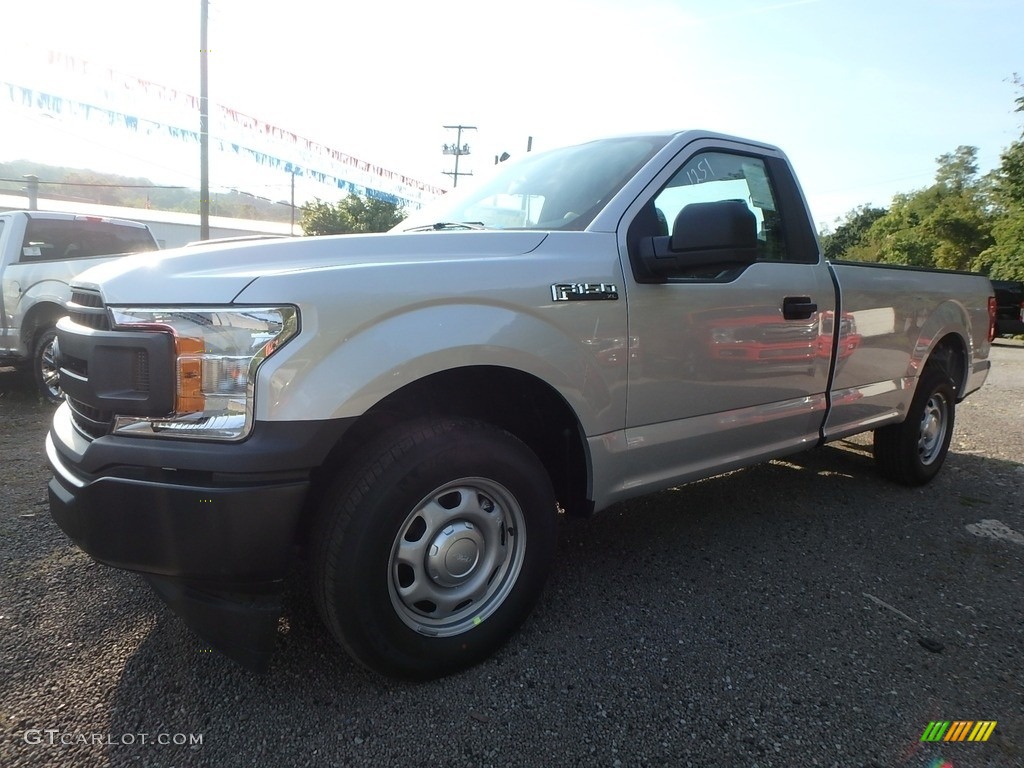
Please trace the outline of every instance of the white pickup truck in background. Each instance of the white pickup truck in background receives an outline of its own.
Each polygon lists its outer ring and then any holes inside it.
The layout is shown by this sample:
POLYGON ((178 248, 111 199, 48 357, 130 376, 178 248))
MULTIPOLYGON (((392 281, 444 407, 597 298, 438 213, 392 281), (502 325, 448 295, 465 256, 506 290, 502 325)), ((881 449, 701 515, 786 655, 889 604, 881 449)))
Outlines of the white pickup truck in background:
POLYGON ((111 218, 39 211, 14 211, 0 214, 0 280, 3 286, 0 299, 0 365, 15 365, 29 368, 41 396, 54 403, 61 399, 57 369, 53 363, 52 348, 57 320, 66 315, 71 293, 68 283, 79 273, 117 255, 155 250, 159 247, 149 229, 141 223, 111 218))
POLYGON ((903 484, 923 485, 938 473, 950 445, 956 404, 985 382, 996 314, 991 284, 981 275, 829 262, 823 258, 802 193, 784 153, 769 145, 704 131, 625 136, 527 156, 475 187, 460 188, 389 233, 201 246, 107 263, 76 278, 69 316, 58 323, 60 374, 67 401, 56 411, 47 442, 51 515, 71 539, 100 562, 140 573, 211 645, 250 665, 262 666, 274 651, 285 576, 303 561, 314 602, 331 633, 361 663, 383 673, 422 678, 450 673, 486 658, 522 622, 537 599, 556 552, 557 514, 587 515, 628 499, 872 430, 879 471, 903 484))

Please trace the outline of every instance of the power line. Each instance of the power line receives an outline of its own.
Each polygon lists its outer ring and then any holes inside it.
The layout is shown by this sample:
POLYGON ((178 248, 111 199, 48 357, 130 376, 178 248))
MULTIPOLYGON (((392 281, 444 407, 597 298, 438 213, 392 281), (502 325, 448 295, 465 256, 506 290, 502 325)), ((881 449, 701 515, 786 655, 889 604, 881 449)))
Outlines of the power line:
MULTIPOLYGON (((142 185, 98 183, 67 181, 49 181, 37 180, 36 184, 41 185, 45 184, 58 186, 123 189, 170 190, 190 190, 195 191, 194 187, 170 185, 142 185)), ((219 185, 217 194, 235 194, 261 200, 275 204, 290 205, 285 201, 279 201, 246 192, 238 188, 243 185, 219 185)), ((0 178, 0 183, 6 182, 8 183, 25 184, 25 179, 18 179, 0 178)), ((261 187, 274 188, 287 187, 287 185, 255 185, 261 187)))
MULTIPOLYGON (((195 192, 194 188, 185 186, 153 185, 129 185, 48 181, 32 180, 29 185, 47 184, 58 186, 124 189, 138 189, 155 190, 159 189, 178 190, 187 190, 195 192)), ((261 201, 272 206, 277 205, 290 207, 294 215, 296 207, 305 207, 295 205, 294 201, 276 200, 246 192, 234 187, 227 186, 215 188, 222 191, 212 193, 228 197, 235 195, 261 201)), ((0 183, 6 182, 22 184, 26 183, 26 179, 12 179, 0 178, 0 183)), ((29 192, 30 208, 35 211, 34 192, 29 192)), ((0 193, 9 192, 26 192, 26 189, 8 190, 0 188, 0 193)), ((122 207, 138 207, 132 205, 127 201, 121 201, 122 207)), ((92 202, 89 200, 82 200, 79 202, 92 202)))
MULTIPOLYGON (((50 185, 90 187, 108 188, 131 189, 191 189, 187 186, 173 185, 147 185, 115 184, 82 182, 66 181, 46 181, 40 180, 36 182, 41 185, 46 184, 50 185)), ((0 178, 0 182, 8 182, 21 184, 25 183, 25 179, 14 179, 0 178)))
MULTIPOLYGON (((146 189, 186 189, 195 190, 196 186, 184 185, 151 185, 111 184, 70 181, 47 181, 39 180, 38 184, 93 187, 125 188, 146 189)), ((216 185, 216 189, 227 190, 244 194, 249 194, 241 190, 241 187, 275 189, 289 189, 289 182, 272 184, 222 184, 216 185)), ((23 178, 12 179, 0 178, 0 183, 5 182, 21 184, 26 183, 23 178)))

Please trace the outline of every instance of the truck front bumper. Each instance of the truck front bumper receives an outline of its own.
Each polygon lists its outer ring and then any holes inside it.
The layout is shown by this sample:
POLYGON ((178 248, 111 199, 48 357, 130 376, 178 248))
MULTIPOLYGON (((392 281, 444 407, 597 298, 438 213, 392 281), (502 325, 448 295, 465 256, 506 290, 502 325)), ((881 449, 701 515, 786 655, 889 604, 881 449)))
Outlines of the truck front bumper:
POLYGON ((299 425, 258 423, 248 441, 235 444, 182 444, 165 440, 106 437, 91 441, 76 431, 67 405, 59 407, 46 441, 47 458, 55 474, 48 485, 52 519, 81 549, 103 564, 143 574, 162 598, 209 644, 249 667, 265 668, 275 647, 284 584, 310 484, 310 470, 320 463, 345 426, 338 422, 304 422, 299 425))

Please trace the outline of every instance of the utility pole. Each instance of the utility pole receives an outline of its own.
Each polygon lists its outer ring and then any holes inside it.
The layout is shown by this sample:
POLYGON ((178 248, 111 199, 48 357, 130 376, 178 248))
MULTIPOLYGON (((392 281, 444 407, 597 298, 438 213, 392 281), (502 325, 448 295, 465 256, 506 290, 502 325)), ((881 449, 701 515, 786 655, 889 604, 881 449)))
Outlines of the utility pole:
POLYGON ((468 143, 462 143, 462 131, 477 130, 476 126, 466 126, 461 125, 448 125, 442 126, 448 130, 457 130, 457 136, 454 144, 443 144, 441 152, 445 155, 453 155, 455 159, 454 171, 443 171, 444 174, 453 177, 453 187, 457 187, 458 180, 459 176, 473 176, 472 172, 459 172, 459 160, 461 156, 470 154, 470 148, 468 143))
MULTIPOLYGON (((495 165, 507 161, 512 156, 507 152, 502 152, 501 155, 495 155, 495 165)), ((526 152, 529 153, 532 151, 533 137, 528 135, 528 138, 526 148, 526 152)))
POLYGON ((291 218, 290 235, 294 236, 295 220, 295 173, 293 169, 291 173, 291 218))
POLYGON ((200 144, 201 152, 200 165, 200 240, 208 240, 210 236, 209 226, 210 206, 209 171, 209 115, 208 92, 208 20, 209 0, 201 0, 200 47, 200 144))
POLYGON ((28 200, 28 209, 34 211, 38 209, 38 193, 39 181, 38 177, 32 174, 26 174, 22 176, 26 182, 26 187, 21 190, 26 193, 28 200))

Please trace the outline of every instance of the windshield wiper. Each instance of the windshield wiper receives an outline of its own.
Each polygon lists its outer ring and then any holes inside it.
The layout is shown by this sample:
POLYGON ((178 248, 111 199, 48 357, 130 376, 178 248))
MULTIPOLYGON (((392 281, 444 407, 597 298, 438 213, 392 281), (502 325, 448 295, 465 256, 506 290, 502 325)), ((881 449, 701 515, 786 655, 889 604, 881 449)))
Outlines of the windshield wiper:
POLYGON ((483 222, 435 222, 437 223, 419 226, 404 230, 406 232, 456 230, 462 229, 471 230, 481 230, 486 228, 483 222))

